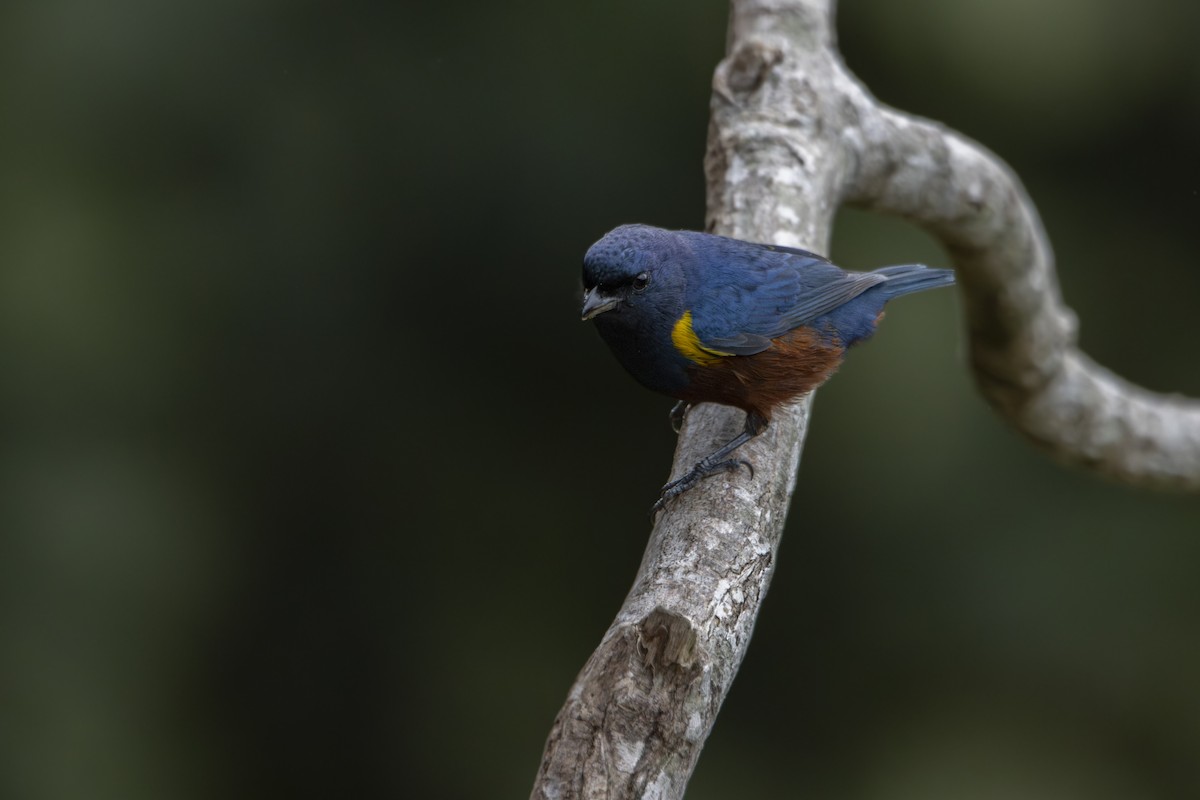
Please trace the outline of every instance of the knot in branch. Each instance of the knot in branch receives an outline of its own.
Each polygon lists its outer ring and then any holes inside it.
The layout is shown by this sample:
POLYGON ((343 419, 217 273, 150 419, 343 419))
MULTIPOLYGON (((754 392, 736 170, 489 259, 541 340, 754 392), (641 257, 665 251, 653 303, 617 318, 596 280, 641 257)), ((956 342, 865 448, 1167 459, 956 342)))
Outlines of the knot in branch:
POLYGON ((731 54, 718 65, 714 75, 714 91, 735 105, 741 105, 762 87, 771 71, 785 58, 782 49, 760 39, 750 39, 740 43, 731 54))
POLYGON ((647 666, 652 672, 674 667, 689 672, 696 662, 698 639, 695 628, 687 618, 658 606, 638 625, 638 648, 647 666))

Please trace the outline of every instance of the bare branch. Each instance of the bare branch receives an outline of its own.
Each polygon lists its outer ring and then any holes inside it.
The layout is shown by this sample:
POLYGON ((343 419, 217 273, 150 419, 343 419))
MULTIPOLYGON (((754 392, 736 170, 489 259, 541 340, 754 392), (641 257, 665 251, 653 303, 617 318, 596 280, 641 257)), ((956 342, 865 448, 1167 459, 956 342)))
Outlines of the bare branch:
POLYGON ((993 153, 938 124, 877 107, 867 108, 859 131, 866 146, 850 198, 863 206, 902 215, 919 223, 944 242, 955 262, 966 301, 972 364, 980 390, 1000 413, 1028 437, 1060 459, 1132 485, 1162 489, 1200 491, 1200 401, 1154 393, 1133 385, 1094 363, 1075 346, 1076 317, 1062 302, 1054 271, 1052 250, 1035 210, 1016 176, 993 153))
MULTIPOLYGON (((757 613, 769 583, 807 423, 807 401, 777 415, 778 424, 750 444, 758 478, 748 482, 744 473, 729 480, 711 479, 687 494, 687 505, 659 516, 634 585, 612 626, 580 674, 551 730, 533 798, 680 798, 747 647, 757 613)), ((681 474, 717 443, 726 441, 742 428, 739 416, 717 406, 702 406, 689 413, 676 457, 675 474, 681 474)))
MULTIPOLYGON (((957 266, 967 306, 972 359, 981 388, 997 409, 1026 434, 1059 456, 1133 484, 1200 489, 1200 409, 1191 401, 1162 397, 1131 386, 1093 364, 1074 348, 1075 319, 1061 302, 1049 246, 1033 206, 1008 168, 984 149, 935 124, 906 116, 879 105, 844 67, 834 47, 833 0, 733 0, 728 53, 715 72, 706 169, 709 229, 741 238, 827 250, 833 215, 843 201, 902 215, 922 224, 945 242, 957 266)), ((534 798, 679 798, 745 652, 773 567, 811 409, 811 396, 774 416, 770 428, 740 451, 755 471, 707 480, 670 505, 657 521, 635 583, 602 643, 582 670, 551 732, 533 792, 534 798)), ((741 411, 702 405, 689 413, 675 456, 674 477, 742 429, 741 411)))

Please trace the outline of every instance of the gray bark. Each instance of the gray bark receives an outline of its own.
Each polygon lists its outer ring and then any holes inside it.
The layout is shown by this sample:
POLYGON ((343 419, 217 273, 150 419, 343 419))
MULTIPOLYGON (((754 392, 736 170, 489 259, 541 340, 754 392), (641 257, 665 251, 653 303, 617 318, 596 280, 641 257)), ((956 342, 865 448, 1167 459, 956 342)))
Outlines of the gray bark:
MULTIPOLYGON (((948 246, 966 301, 971 360, 981 390, 999 412, 1038 444, 1061 458, 1134 485, 1200 490, 1200 404, 1135 388, 1095 365, 1074 347, 1074 317, 1061 301, 1049 246, 1034 208, 1012 171, 985 149, 938 125, 880 106, 842 64, 833 38, 833 0, 733 0, 727 56, 715 71, 706 169, 709 229, 735 237, 827 251, 834 214, 843 201, 904 216, 924 226, 948 246)), ((811 395, 774 418, 768 431, 738 451, 755 469, 707 479, 658 516, 633 587, 611 627, 581 672, 552 728, 532 794, 533 798, 680 798, 742 659, 771 576, 811 409, 811 395)), ((741 411, 701 405, 688 413, 671 472, 673 478, 742 429, 741 411)))

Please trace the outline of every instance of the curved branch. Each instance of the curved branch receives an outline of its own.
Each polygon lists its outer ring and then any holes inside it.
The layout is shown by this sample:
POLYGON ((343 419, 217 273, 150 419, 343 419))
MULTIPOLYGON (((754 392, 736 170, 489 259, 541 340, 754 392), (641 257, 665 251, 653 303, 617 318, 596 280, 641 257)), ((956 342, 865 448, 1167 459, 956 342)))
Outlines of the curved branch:
POLYGON ((946 245, 955 263, 966 302, 971 358, 979 389, 1000 414, 1025 435, 1059 459, 1131 485, 1161 489, 1200 491, 1200 401, 1151 392, 1125 381, 1087 358, 1075 345, 1076 319, 1061 299, 1054 270, 1052 250, 1035 209, 1016 176, 998 157, 971 141, 935 123, 876 106, 865 108, 862 141, 867 144, 849 198, 862 206, 904 216, 922 225, 946 245))

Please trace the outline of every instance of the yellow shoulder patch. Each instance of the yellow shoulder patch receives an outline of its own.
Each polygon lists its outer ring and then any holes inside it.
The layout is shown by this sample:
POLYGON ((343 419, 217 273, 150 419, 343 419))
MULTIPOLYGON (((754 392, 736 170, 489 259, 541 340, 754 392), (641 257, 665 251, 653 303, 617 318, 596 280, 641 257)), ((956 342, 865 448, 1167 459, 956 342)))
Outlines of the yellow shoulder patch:
POLYGON ((686 358, 697 364, 708 365, 733 354, 719 351, 704 347, 700 341, 692 326, 692 312, 688 309, 673 326, 671 337, 673 343, 677 351, 686 358))

